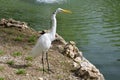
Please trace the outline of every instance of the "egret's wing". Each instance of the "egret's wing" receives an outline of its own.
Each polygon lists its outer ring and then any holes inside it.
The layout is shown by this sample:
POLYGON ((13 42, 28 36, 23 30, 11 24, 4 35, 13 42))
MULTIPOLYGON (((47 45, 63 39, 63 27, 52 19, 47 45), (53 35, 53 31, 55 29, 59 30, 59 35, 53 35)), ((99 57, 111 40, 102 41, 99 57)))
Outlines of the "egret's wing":
POLYGON ((31 57, 34 57, 39 56, 43 51, 44 53, 47 52, 51 45, 51 43, 50 38, 48 34, 45 34, 41 36, 38 40, 36 44, 33 48, 30 54, 31 57))

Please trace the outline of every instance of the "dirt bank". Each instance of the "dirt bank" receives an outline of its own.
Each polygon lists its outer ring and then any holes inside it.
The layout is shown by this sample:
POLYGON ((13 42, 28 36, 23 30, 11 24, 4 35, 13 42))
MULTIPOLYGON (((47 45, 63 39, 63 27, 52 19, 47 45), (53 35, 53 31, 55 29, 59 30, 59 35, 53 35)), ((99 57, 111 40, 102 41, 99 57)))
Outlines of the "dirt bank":
POLYGON ((13 19, 8 20, 4 19, 2 19, 0 23, 0 80, 104 80, 104 78, 102 74, 100 73, 98 69, 83 57, 82 54, 77 47, 76 47, 74 42, 70 41, 69 43, 65 42, 65 41, 63 38, 56 34, 56 40, 52 43, 52 47, 50 49, 48 53, 49 57, 50 68, 52 69, 53 73, 48 74, 47 67, 47 65, 45 65, 46 69, 44 75, 42 69, 41 56, 38 57, 32 60, 31 58, 27 57, 27 56, 33 47, 37 40, 39 36, 43 34, 45 32, 38 32, 32 29, 27 26, 27 23, 13 20, 13 19))

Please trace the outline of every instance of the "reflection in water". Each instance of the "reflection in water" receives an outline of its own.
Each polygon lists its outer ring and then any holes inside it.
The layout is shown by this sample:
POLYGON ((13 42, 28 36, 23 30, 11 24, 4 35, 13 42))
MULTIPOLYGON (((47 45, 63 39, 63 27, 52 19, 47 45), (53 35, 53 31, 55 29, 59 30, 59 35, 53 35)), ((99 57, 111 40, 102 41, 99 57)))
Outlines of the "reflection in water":
POLYGON ((44 3, 59 3, 64 1, 66 0, 36 0, 37 2, 44 3))
POLYGON ((52 13, 56 8, 61 7, 67 9, 69 9, 74 13, 70 15, 62 14, 57 16, 58 23, 57 32, 61 35, 67 40, 72 40, 76 41, 78 48, 83 51, 84 56, 97 66, 100 70, 105 76, 106 80, 119 80, 120 78, 120 73, 119 75, 120 69, 120 62, 115 60, 120 59, 120 8, 120 0, 67 0, 67 3, 59 4, 41 4, 43 3, 33 4, 33 2, 37 0, 0 0, 0 12, 1 10, 0 18, 4 17, 7 18, 11 18, 11 17, 15 19, 24 21, 28 22, 30 26, 37 30, 49 29, 50 27, 50 18, 52 13))

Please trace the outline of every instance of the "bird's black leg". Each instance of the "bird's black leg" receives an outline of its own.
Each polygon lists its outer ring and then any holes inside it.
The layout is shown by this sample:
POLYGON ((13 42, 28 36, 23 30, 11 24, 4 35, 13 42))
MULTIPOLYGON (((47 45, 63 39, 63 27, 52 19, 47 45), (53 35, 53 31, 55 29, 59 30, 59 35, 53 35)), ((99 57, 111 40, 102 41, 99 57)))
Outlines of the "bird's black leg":
POLYGON ((43 71, 43 75, 44 73, 44 52, 42 52, 42 61, 43 71))
POLYGON ((48 59, 48 53, 46 51, 46 57, 48 69, 48 74, 50 70, 48 59))

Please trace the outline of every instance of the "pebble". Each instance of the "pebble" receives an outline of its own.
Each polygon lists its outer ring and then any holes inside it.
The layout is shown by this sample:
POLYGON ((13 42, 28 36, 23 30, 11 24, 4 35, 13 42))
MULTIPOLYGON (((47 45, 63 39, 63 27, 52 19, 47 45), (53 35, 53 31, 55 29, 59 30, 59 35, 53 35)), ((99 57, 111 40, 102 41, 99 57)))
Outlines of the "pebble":
POLYGON ((39 77, 38 80, 43 80, 43 78, 41 77, 39 77))

